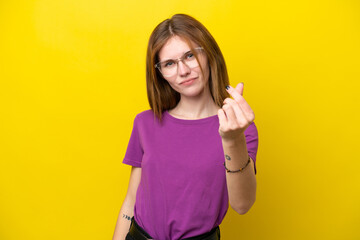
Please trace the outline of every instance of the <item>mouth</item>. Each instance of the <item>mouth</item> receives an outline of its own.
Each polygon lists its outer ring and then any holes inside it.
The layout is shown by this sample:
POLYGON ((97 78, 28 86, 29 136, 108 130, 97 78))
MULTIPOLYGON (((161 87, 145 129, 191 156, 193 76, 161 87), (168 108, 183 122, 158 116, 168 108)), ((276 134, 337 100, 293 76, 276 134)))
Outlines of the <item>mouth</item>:
POLYGON ((198 78, 192 78, 187 80, 186 80, 180 83, 181 84, 189 83, 198 78))

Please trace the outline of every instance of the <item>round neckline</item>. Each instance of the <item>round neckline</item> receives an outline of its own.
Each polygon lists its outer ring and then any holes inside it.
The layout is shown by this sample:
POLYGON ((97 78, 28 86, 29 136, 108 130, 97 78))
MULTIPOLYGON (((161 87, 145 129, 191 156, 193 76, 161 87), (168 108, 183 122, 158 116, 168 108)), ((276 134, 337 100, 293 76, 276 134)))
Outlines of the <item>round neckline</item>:
POLYGON ((206 123, 213 120, 214 119, 218 119, 217 115, 218 114, 207 117, 198 119, 185 119, 177 118, 173 116, 167 110, 164 112, 167 117, 168 115, 168 119, 169 119, 174 122, 185 124, 199 124, 206 123))

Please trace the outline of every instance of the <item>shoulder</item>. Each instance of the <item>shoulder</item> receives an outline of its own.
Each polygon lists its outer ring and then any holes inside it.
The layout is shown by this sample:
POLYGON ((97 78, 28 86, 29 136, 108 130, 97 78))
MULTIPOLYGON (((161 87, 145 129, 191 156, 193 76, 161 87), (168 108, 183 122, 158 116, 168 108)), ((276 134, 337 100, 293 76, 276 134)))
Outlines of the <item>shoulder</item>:
POLYGON ((151 110, 153 109, 147 109, 149 110, 145 110, 137 114, 135 117, 136 120, 140 121, 147 120, 155 118, 153 117, 155 116, 153 111, 151 110))
POLYGON ((156 118, 156 117, 152 109, 148 109, 138 113, 135 117, 134 121, 136 124, 145 125, 149 125, 147 124, 151 123, 155 122, 156 118))

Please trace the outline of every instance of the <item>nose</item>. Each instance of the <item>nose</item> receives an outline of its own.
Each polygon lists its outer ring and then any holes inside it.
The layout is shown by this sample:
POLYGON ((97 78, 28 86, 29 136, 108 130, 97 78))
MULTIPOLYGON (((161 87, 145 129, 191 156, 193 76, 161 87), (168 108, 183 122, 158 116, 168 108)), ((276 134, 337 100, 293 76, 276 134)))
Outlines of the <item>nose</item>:
POLYGON ((183 61, 179 61, 178 64, 178 74, 181 76, 185 76, 189 75, 191 71, 190 67, 187 66, 183 61))

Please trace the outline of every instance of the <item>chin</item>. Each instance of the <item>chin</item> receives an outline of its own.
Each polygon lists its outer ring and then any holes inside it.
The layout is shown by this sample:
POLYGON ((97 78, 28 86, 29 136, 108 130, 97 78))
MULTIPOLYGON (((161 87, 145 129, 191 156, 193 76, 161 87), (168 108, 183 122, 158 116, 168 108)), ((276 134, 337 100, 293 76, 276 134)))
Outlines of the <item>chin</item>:
POLYGON ((192 90, 184 91, 180 92, 181 95, 188 97, 195 97, 200 95, 204 92, 202 88, 201 90, 198 89, 190 89, 192 90))

